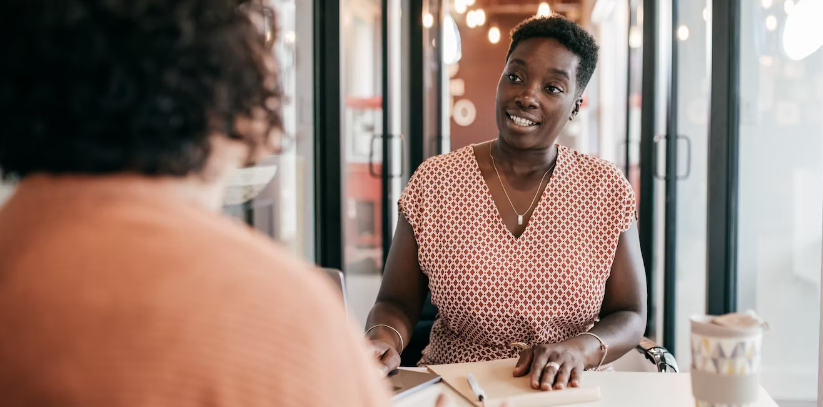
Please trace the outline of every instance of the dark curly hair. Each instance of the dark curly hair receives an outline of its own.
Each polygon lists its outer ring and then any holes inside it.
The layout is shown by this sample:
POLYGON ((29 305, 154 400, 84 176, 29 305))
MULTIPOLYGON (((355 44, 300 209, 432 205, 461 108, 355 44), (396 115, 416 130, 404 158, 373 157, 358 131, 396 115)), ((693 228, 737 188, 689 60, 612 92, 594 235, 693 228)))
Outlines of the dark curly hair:
POLYGON ((599 48, 591 35, 576 23, 558 15, 554 15, 547 17, 536 16, 525 20, 511 31, 511 43, 506 57, 506 61, 520 42, 533 38, 553 38, 579 57, 579 62, 576 79, 578 91, 577 96, 581 95, 593 74, 597 64, 599 48))
POLYGON ((209 155, 209 135, 217 131, 259 149, 267 140, 234 132, 235 118, 263 114, 271 129, 283 128, 279 104, 281 95, 276 66, 266 54, 266 42, 248 14, 254 5, 241 0, 7 0, 0 3, 0 24, 10 35, 1 52, 0 72, 0 166, 4 177, 22 177, 39 172, 58 174, 100 174, 134 172, 151 176, 183 176, 201 171, 209 155))

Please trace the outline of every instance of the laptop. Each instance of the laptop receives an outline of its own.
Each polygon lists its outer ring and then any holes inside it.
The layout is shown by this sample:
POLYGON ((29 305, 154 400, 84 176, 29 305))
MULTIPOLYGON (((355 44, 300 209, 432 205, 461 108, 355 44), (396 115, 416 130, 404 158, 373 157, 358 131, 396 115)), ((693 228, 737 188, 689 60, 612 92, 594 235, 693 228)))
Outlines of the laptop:
POLYGON ((395 370, 389 373, 388 378, 390 380, 393 390, 393 395, 392 400, 394 401, 414 393, 440 381, 442 377, 431 373, 406 370, 395 370))

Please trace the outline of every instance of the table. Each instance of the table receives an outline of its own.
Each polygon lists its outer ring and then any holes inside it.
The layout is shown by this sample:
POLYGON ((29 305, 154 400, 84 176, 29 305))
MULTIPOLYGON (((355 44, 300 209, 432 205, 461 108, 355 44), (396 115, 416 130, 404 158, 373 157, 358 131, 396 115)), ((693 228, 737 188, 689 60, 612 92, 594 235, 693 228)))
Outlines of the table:
MULTIPOLYGON (((572 405, 576 407, 694 407, 695 403, 691 393, 690 375, 685 373, 676 374, 672 373, 605 372, 585 372, 582 380, 585 385, 594 385, 600 387, 602 397, 599 402, 572 405)), ((470 407, 474 406, 444 383, 438 383, 395 402, 395 407, 433 407, 437 396, 441 393, 448 393, 453 402, 453 407, 470 407)), ((779 407, 762 388, 757 407, 779 407)), ((422 370, 426 369, 409 368, 409 370, 422 370)))

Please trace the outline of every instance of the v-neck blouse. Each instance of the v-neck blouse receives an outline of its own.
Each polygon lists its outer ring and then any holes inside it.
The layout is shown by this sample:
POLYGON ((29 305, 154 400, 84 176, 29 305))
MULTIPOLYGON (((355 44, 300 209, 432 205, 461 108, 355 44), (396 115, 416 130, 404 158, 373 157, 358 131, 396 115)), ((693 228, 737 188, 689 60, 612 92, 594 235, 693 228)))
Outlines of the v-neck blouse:
POLYGON ((427 160, 414 173, 398 202, 399 209, 413 228, 418 247, 418 259, 421 270, 428 276, 433 304, 440 309, 420 365, 470 362, 517 357, 510 344, 517 342, 533 345, 561 342, 589 330, 598 317, 620 234, 628 229, 635 219, 635 196, 630 184, 614 164, 559 145, 555 170, 522 235, 517 238, 506 228, 478 166, 472 146, 427 160))

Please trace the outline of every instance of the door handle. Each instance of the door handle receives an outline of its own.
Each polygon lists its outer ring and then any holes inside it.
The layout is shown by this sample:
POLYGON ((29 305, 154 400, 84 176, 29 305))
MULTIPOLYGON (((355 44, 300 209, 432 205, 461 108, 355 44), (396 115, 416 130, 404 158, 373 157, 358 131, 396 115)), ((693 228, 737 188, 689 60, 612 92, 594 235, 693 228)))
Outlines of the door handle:
POLYGON ((397 174, 388 173, 390 177, 402 177, 406 160, 404 152, 404 137, 402 134, 398 135, 390 135, 386 138, 381 134, 374 134, 370 140, 369 155, 369 171, 371 176, 375 178, 381 178, 386 166, 386 157, 383 157, 382 168, 381 172, 376 171, 373 158, 374 154, 374 141, 381 138, 384 143, 390 142, 396 139, 400 139, 400 172, 397 174))
POLYGON ((685 174, 681 175, 675 174, 671 177, 667 174, 661 175, 658 172, 658 145, 661 140, 667 139, 666 135, 657 135, 654 139, 653 159, 654 177, 660 180, 667 180, 671 179, 678 180, 685 180, 690 176, 691 170, 692 146, 691 139, 685 135, 678 135, 674 138, 677 143, 681 140, 686 141, 686 169, 685 174))
POLYGON ((653 176, 660 180, 665 180, 668 178, 664 175, 660 175, 658 172, 659 165, 658 158, 658 149, 659 151, 658 145, 660 141, 665 139, 667 137, 664 135, 657 135, 654 137, 653 146, 652 162, 653 170, 653 176))
POLYGON ((374 152, 374 141, 379 138, 379 139, 383 139, 383 134, 374 134, 370 140, 369 153, 369 157, 368 161, 369 165, 369 172, 372 177, 377 178, 381 178, 382 174, 375 171, 373 158, 374 152))
POLYGON ((675 177, 678 180, 684 180, 689 177, 691 172, 692 144, 691 140, 688 136, 684 135, 678 135, 677 138, 678 141, 682 139, 686 142, 686 170, 684 175, 675 177))

